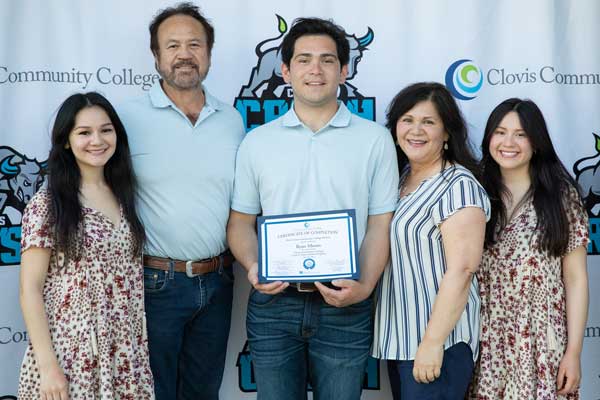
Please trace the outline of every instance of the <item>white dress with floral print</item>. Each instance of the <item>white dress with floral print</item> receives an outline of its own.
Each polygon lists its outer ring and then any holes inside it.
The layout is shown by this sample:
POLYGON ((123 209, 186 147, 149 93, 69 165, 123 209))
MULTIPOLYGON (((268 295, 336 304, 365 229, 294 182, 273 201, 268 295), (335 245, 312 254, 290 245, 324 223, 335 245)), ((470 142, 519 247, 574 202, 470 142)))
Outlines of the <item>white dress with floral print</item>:
MULTIPOLYGON (((35 247, 52 249, 43 295, 54 351, 69 383, 69 399, 154 399, 153 382, 150 368, 144 320, 143 289, 143 269, 140 258, 133 258, 133 239, 131 231, 122 211, 119 226, 115 227, 110 220, 98 211, 87 208, 83 209, 84 250, 81 259, 64 261, 64 257, 56 252, 53 226, 49 217, 50 195, 45 189, 36 194, 26 208, 22 221, 22 251, 35 247)), ((31 342, 26 351, 21 370, 18 394, 19 399, 39 399, 40 376, 31 342)))
MULTIPOLYGON (((567 396, 559 396, 556 392, 558 368, 567 343, 565 288, 562 279, 562 268, 561 257, 554 257, 540 249, 540 231, 536 229, 537 219, 533 204, 531 199, 522 206, 520 211, 499 234, 497 242, 485 251, 478 276, 481 296, 481 326, 480 357, 472 387, 471 398, 482 400, 515 399, 579 399, 579 391, 567 396)), ((588 243, 588 221, 585 212, 574 197, 566 201, 570 232, 567 253, 588 243)))

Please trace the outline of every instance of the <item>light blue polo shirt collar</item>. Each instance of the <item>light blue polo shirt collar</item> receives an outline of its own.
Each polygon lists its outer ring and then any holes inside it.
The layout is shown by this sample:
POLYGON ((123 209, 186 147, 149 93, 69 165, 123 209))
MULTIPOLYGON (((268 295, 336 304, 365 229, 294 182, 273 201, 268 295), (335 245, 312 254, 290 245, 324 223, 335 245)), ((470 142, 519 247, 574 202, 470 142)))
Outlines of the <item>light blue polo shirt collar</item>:
MULTIPOLYGON (((165 93, 159 81, 149 91, 150 100, 154 108, 165 108, 170 107, 177 111, 177 112, 191 124, 188 118, 172 101, 165 93)), ((202 89, 205 96, 205 104, 201 111, 197 120, 193 126, 196 127, 213 113, 222 109, 222 105, 220 101, 210 94, 202 84, 202 89)))
MULTIPOLYGON (((165 108, 170 106, 177 109, 177 107, 172 101, 166 94, 163 89, 159 81, 150 89, 149 94, 152 105, 157 108, 165 108)), ((206 89, 204 85, 202 85, 202 89, 204 93, 206 101, 205 106, 207 106, 209 109, 218 110, 222 109, 222 105, 219 100, 210 94, 206 89)))
MULTIPOLYGON (((329 126, 337 128, 349 127, 352 115, 343 102, 338 101, 338 109, 337 111, 328 123, 323 126, 319 131, 315 132, 316 133, 320 132, 329 126)), ((295 127, 304 125, 295 112, 294 108, 293 103, 289 110, 282 118, 282 126, 289 127, 295 127)))

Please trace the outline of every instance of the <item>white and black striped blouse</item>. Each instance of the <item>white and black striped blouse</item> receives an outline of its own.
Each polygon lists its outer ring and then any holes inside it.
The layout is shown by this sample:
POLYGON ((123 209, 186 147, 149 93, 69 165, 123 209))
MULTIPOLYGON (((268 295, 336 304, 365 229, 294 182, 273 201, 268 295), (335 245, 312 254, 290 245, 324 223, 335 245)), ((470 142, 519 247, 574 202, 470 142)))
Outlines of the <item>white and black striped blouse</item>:
MULTIPOLYGON (((386 267, 379 284, 372 355, 377 358, 396 360, 413 360, 423 336, 446 268, 442 239, 439 227, 442 222, 459 210, 466 207, 478 207, 483 209, 488 221, 490 214, 490 204, 486 192, 466 168, 456 164, 422 182, 415 191, 405 196, 400 200, 391 224, 391 264, 386 267)), ((466 307, 454 329, 445 341, 445 349, 462 341, 470 345, 475 360, 478 353, 479 319, 480 303, 476 278, 472 278, 466 307)), ((404 170, 401 182, 407 177, 408 170, 404 170)))

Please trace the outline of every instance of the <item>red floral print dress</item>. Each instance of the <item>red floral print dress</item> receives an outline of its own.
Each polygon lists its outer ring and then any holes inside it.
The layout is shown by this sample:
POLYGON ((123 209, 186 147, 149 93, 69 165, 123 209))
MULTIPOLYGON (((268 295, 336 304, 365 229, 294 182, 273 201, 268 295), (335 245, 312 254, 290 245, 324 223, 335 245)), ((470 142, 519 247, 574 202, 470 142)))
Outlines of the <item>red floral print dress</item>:
MULTIPOLYGON (((478 275, 481 299, 481 324, 480 357, 471 390, 471 398, 480 400, 517 399, 579 399, 579 391, 566 396, 557 396, 556 381, 560 362, 566 348, 567 338, 565 288, 562 279, 562 268, 561 257, 554 257, 540 249, 540 231, 536 229, 537 219, 533 204, 530 199, 501 232, 495 245, 485 251, 478 275)), ((588 220, 585 212, 577 199, 572 195, 566 203, 570 230, 567 253, 588 242, 588 220)))
MULTIPOLYGON (((133 258, 133 237, 122 211, 119 226, 115 227, 110 220, 98 211, 88 208, 83 208, 84 249, 82 259, 65 261, 62 253, 56 254, 53 228, 49 216, 50 194, 45 190, 41 190, 33 198, 26 208, 22 221, 22 251, 35 247, 52 249, 43 295, 54 350, 69 384, 69 399, 154 399, 153 382, 149 364, 143 300, 143 268, 139 257, 133 258)), ((26 351, 21 369, 18 394, 19 400, 39 399, 40 376, 31 342, 26 351)))

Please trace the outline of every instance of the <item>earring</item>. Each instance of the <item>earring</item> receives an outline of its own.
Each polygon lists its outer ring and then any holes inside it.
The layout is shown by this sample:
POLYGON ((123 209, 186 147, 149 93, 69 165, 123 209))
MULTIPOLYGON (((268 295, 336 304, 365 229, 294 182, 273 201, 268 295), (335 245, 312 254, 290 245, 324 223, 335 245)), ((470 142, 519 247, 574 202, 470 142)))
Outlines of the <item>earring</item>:
POLYGON ((67 142, 64 146, 65 149, 70 149, 70 144, 67 142))
POLYGON ((444 147, 444 150, 448 150, 448 143, 446 140, 444 143, 443 149, 444 147))

